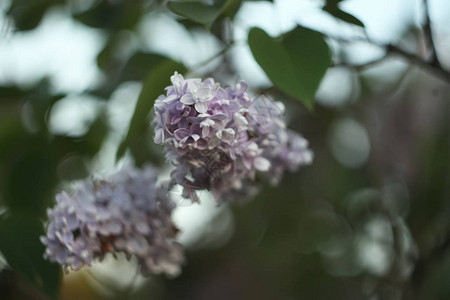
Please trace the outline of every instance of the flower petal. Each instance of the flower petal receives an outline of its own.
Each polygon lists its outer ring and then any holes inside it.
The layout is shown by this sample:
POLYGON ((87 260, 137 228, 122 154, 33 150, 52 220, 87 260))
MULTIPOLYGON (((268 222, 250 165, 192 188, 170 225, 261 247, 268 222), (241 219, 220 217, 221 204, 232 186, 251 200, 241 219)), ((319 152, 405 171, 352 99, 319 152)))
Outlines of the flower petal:
POLYGON ((212 99, 214 95, 210 88, 203 87, 199 89, 198 89, 195 95, 198 99, 202 99, 203 101, 207 101, 212 99))
POLYGON ((190 105, 195 103, 194 99, 192 94, 186 94, 181 97, 180 102, 181 102, 186 105, 190 105))
POLYGON ((172 95, 168 95, 163 101, 164 103, 169 104, 173 102, 178 99, 178 96, 174 94, 170 94, 172 95))
POLYGON ((210 135, 211 129, 209 126, 205 126, 207 127, 203 127, 202 132, 202 137, 208 137, 210 135))
POLYGON ((258 171, 265 172, 269 170, 271 165, 270 161, 263 157, 256 157, 253 162, 255 167, 258 171))
POLYGON ((182 87, 184 82, 184 79, 182 75, 177 72, 175 72, 175 74, 170 77, 172 78, 170 78, 174 88, 177 93, 177 94, 181 94, 182 87))
POLYGON ((195 105, 195 110, 196 108, 197 112, 202 113, 206 113, 207 109, 208 109, 208 105, 204 102, 196 102, 195 105))
POLYGON ((210 119, 206 119, 204 120, 200 123, 200 127, 202 128, 205 127, 209 127, 214 125, 216 123, 212 120, 210 119))
POLYGON ((180 141, 185 138, 189 136, 190 135, 190 131, 184 128, 180 128, 176 130, 175 129, 174 134, 175 138, 179 141, 180 141))

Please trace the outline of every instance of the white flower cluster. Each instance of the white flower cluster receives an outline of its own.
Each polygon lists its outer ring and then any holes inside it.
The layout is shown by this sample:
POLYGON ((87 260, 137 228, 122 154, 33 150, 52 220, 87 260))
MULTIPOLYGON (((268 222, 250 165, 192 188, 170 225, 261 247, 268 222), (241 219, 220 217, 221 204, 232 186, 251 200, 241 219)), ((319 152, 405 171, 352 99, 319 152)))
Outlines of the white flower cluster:
POLYGON ((57 195, 57 205, 52 209, 48 209, 49 222, 46 235, 41 238, 46 247, 45 257, 64 266, 67 272, 69 268, 76 270, 85 265, 91 265, 95 259, 102 259, 106 253, 124 252, 128 257, 135 256, 138 260, 142 273, 165 273, 170 276, 176 276, 180 271, 180 266, 184 259, 182 248, 173 239, 178 231, 172 222, 171 217, 173 206, 167 195, 167 187, 156 187, 156 169, 147 165, 141 170, 130 167, 125 168, 107 179, 85 180, 80 182, 75 185, 72 193, 63 192, 57 195))
POLYGON ((265 96, 251 98, 246 92, 247 84, 241 80, 235 87, 223 88, 210 77, 203 81, 199 78, 184 79, 182 75, 176 73, 171 77, 172 85, 166 88, 166 94, 159 97, 155 103, 155 143, 165 145, 167 159, 177 167, 172 174, 172 185, 178 184, 183 186, 183 196, 197 202, 196 190, 210 190, 218 202, 239 201, 251 198, 258 189, 255 185, 256 176, 266 177, 274 184, 278 182, 286 169, 293 171, 312 162, 313 154, 309 148, 307 140, 297 133, 286 128, 283 104, 265 96))

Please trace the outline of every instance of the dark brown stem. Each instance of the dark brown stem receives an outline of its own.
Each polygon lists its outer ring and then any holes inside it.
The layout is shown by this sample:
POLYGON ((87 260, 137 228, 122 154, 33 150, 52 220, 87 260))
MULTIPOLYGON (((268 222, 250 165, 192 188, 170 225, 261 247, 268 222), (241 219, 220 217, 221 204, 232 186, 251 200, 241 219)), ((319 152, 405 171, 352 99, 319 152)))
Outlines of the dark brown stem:
POLYGON ((358 71, 362 71, 368 68, 381 62, 385 59, 385 56, 382 57, 365 63, 359 64, 353 64, 345 62, 336 62, 332 64, 332 67, 343 67, 352 68, 358 71))
POLYGON ((450 72, 444 69, 439 65, 434 64, 414 54, 408 52, 391 44, 387 44, 389 45, 384 45, 382 46, 386 48, 387 54, 399 55, 407 59, 413 63, 428 69, 432 71, 438 75, 443 79, 450 83, 450 72))
POLYGON ((431 27, 431 23, 429 13, 428 1, 427 0, 423 0, 425 19, 425 23, 423 27, 424 33, 425 43, 427 48, 430 49, 431 55, 430 63, 433 65, 440 67, 441 65, 437 56, 437 54, 434 40, 431 27))
MULTIPOLYGON (((368 38, 368 37, 352 39, 346 39, 338 37, 335 37, 328 35, 328 37, 341 43, 366 42, 386 50, 386 54, 381 58, 374 61, 368 63, 367 65, 371 65, 381 61, 390 55, 396 55, 404 58, 408 60, 412 63, 422 67, 431 71, 449 83, 450 83, 450 71, 446 70, 440 65, 435 64, 415 54, 409 52, 402 49, 397 46, 390 44, 385 44, 374 41, 368 38)), ((345 65, 350 67, 354 67, 358 68, 365 67, 366 64, 362 65, 354 65, 346 63, 340 63, 337 65, 345 65)))

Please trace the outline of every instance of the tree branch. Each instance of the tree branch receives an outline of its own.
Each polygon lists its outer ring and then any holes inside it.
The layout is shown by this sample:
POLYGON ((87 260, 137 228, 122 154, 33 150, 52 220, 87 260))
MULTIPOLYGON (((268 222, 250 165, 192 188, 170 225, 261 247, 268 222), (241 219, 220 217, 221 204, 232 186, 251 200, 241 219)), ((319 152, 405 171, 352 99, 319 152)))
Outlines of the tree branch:
POLYGON ((230 49, 236 45, 236 42, 231 42, 231 43, 225 46, 218 52, 214 54, 210 57, 203 61, 198 63, 192 67, 190 71, 186 74, 187 77, 191 76, 199 69, 203 67, 204 67, 220 57, 225 55, 230 49))
POLYGON ((415 54, 408 52, 391 44, 386 45, 378 45, 381 47, 385 47, 387 54, 399 55, 407 59, 413 63, 417 65, 421 66, 432 71, 438 75, 443 79, 450 83, 450 72, 444 69, 439 65, 426 60, 420 57, 415 54))
POLYGON ((360 68, 364 68, 373 64, 381 61, 390 55, 397 55, 402 57, 417 65, 429 70, 433 72, 449 83, 450 83, 450 71, 446 70, 440 65, 431 62, 417 55, 404 50, 392 44, 386 44, 378 42, 372 40, 367 37, 362 37, 350 40, 338 37, 334 37, 326 34, 329 38, 343 43, 364 42, 374 45, 383 49, 386 51, 386 55, 381 58, 366 64, 358 65, 354 65, 346 63, 339 63, 336 65, 342 65, 352 67, 360 68))
POLYGON ((375 59, 371 61, 365 63, 357 64, 353 64, 346 62, 342 61, 333 63, 332 66, 333 67, 345 67, 354 69, 358 71, 362 71, 366 69, 383 61, 386 57, 387 56, 382 56, 381 58, 375 59))
POLYGON ((437 54, 434 40, 431 28, 431 24, 430 20, 428 2, 427 0, 423 0, 424 10, 425 19, 425 23, 423 27, 425 41, 426 47, 430 49, 431 54, 431 58, 430 63, 439 67, 441 66, 441 65, 437 56, 437 54))

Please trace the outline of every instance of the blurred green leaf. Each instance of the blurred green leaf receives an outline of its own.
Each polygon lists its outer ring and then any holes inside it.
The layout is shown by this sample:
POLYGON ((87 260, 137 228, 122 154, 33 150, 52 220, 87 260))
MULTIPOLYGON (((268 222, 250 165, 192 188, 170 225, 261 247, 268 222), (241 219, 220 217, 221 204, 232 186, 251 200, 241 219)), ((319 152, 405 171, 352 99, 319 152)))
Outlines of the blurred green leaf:
POLYGON ((52 299, 56 299, 61 280, 61 267, 44 260, 43 255, 45 249, 44 245, 40 242, 40 236, 44 235, 43 226, 37 217, 28 214, 16 213, 10 214, 5 215, 0 220, 0 251, 5 257, 9 265, 33 284, 33 285, 52 299))
POLYGON ((127 136, 120 146, 117 153, 117 158, 122 157, 128 147, 134 155, 137 164, 142 164, 146 159, 152 159, 151 154, 145 147, 145 141, 148 140, 147 129, 149 126, 149 121, 148 116, 153 107, 154 103, 158 96, 164 92, 164 88, 170 84, 170 78, 176 70, 180 73, 184 73, 186 71, 184 66, 171 60, 166 59, 153 68, 147 77, 143 85, 142 90, 138 99, 134 113, 132 118, 127 136))
POLYGON ((15 25, 16 30, 29 30, 33 29, 38 26, 41 20, 48 9, 52 6, 56 4, 61 4, 65 1, 59 0, 35 0, 31 1, 25 0, 14 0, 11 5, 7 14, 13 18, 15 25))
POLYGON ((450 283, 450 257, 448 254, 446 258, 440 265, 438 268, 438 273, 436 277, 431 277, 433 278, 437 278, 436 283, 437 299, 449 299, 450 297, 450 287, 448 283, 449 281, 450 283))
POLYGON ((348 13, 343 11, 338 7, 338 3, 342 1, 340 0, 329 0, 323 7, 322 9, 337 18, 348 23, 350 23, 364 28, 364 24, 358 19, 352 15, 348 13))
POLYGON ((104 116, 100 115, 92 124, 90 128, 87 133, 83 136, 79 137, 62 136, 54 136, 52 142, 52 147, 55 148, 56 155, 56 159, 61 160, 70 155, 76 154, 82 156, 92 157, 99 151, 102 145, 108 131, 107 123, 104 116))
POLYGON ((299 27, 276 39, 271 37, 261 29, 257 28, 252 28, 249 33, 248 38, 248 42, 255 59, 273 83, 288 95, 301 101, 309 108, 312 108, 316 91, 331 61, 331 57, 329 48, 320 33, 309 29, 299 27))
POLYGON ((62 94, 52 95, 51 90, 51 86, 49 78, 45 78, 37 83, 33 90, 29 94, 26 99, 26 104, 29 104, 31 109, 29 114, 27 117, 31 120, 28 120, 38 127, 36 129, 44 131, 46 130, 46 125, 48 116, 48 112, 55 103, 66 96, 62 94))
MULTIPOLYGON (((27 138, 27 134, 24 130, 22 124, 20 120, 16 118, 2 118, 0 124, 0 160, 5 161, 9 161, 11 153, 14 153, 14 145, 18 142, 24 142, 27 138)), ((0 166, 1 167, 5 165, 0 166)))
POLYGON ((57 162, 54 151, 50 146, 45 137, 41 135, 31 135, 25 131, 19 132, 12 138, 0 142, 6 148, 4 154, 8 159, 3 161, 2 170, 5 173, 3 177, 2 188, 4 200, 7 206, 11 209, 17 211, 21 211, 36 215, 42 215, 50 202, 56 181, 56 177, 55 173, 57 162))
POLYGON ((149 69, 150 70, 159 63, 166 59, 165 57, 157 54, 151 53, 137 52, 127 61, 121 73, 121 80, 122 82, 134 80, 143 81, 148 74, 149 69))
POLYGON ((229 18, 233 18, 236 13, 239 9, 242 3, 242 0, 227 0, 222 7, 221 12, 222 15, 225 15, 231 17, 229 18))
POLYGON ((344 0, 326 0, 326 5, 335 6, 336 6, 341 2, 344 0))
MULTIPOLYGON (((122 82, 131 81, 143 81, 146 77, 149 71, 159 63, 167 58, 166 57, 153 53, 135 52, 126 62, 122 61, 113 63, 115 67, 110 69, 107 73, 107 77, 99 87, 91 92, 95 96, 108 99, 111 95, 122 82)), ((112 60, 104 56, 101 57, 102 63, 108 64, 112 60)))
POLYGON ((187 2, 170 2, 167 4, 169 9, 174 13, 187 18, 198 23, 203 24, 209 27, 214 21, 218 16, 219 12, 220 14, 221 7, 210 5, 205 4, 200 2, 192 1, 187 2))
POLYGON ((24 90, 16 86, 0 86, 0 97, 2 101, 8 101, 6 100, 15 101, 22 99, 29 93, 29 90, 24 90))
POLYGON ((98 54, 96 59, 98 67, 102 69, 103 70, 107 70, 112 66, 114 66, 116 62, 116 58, 115 56, 117 45, 121 42, 120 38, 117 34, 109 37, 105 45, 102 50, 98 54))
POLYGON ((212 25, 214 21, 224 14, 230 17, 234 16, 241 4, 242 0, 227 0, 225 1, 215 1, 213 5, 209 5, 202 2, 197 1, 175 2, 170 2, 167 4, 169 9, 174 13, 187 18, 193 21, 204 25, 208 28, 212 25))
POLYGON ((35 131, 45 131, 48 113, 54 103, 66 96, 61 94, 56 95, 52 95, 50 81, 48 78, 44 78, 29 88, 20 88, 17 86, 4 86, 0 87, 0 98, 3 103, 15 105, 18 113, 21 113, 24 123, 28 124, 28 129, 32 129, 35 131))
MULTIPOLYGON (((431 139, 430 141, 421 145, 423 153, 417 160, 422 178, 416 183, 416 192, 412 195, 411 206, 407 218, 411 230, 417 237, 418 233, 425 232, 428 228, 428 235, 432 233, 435 234, 435 227, 440 218, 448 220, 448 214, 450 207, 445 205, 448 201, 450 171, 450 157, 448 154, 450 147, 450 128, 446 121, 435 133, 435 139, 431 139)), ((450 108, 445 111, 449 112, 450 108)))
POLYGON ((101 0, 89 10, 76 14, 72 17, 82 23, 91 27, 106 29, 116 29, 123 28, 132 29, 140 20, 144 12, 144 1, 140 0, 130 1, 111 1, 101 0))
POLYGON ((0 122, 0 158, 2 162, 0 169, 0 188, 2 192, 2 200, 6 206, 12 210, 26 212, 39 216, 43 215, 45 210, 52 201, 54 189, 57 182, 56 170, 59 162, 69 155, 74 154, 91 157, 98 152, 106 135, 107 129, 105 121, 99 118, 91 127, 86 135, 76 138, 61 136, 51 137, 45 132, 31 134, 24 129, 20 121, 16 119, 7 120, 5 119, 0 122))
POLYGON ((187 18, 178 18, 177 21, 179 23, 182 25, 189 31, 196 28, 204 28, 204 25, 200 23, 193 21, 187 18))

